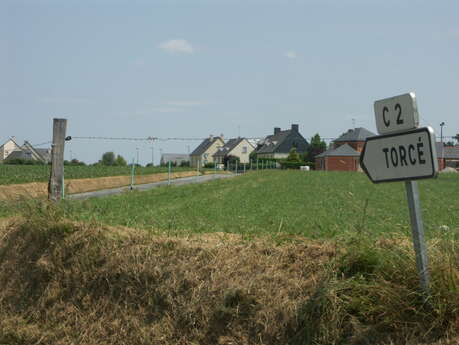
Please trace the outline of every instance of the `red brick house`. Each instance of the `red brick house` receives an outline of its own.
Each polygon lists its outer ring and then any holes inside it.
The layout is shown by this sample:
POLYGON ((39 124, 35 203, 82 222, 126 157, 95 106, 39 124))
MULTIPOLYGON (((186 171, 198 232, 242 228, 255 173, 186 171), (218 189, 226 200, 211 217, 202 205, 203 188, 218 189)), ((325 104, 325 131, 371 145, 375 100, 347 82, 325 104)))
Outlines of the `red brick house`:
POLYGON ((359 160, 366 138, 377 135, 361 127, 354 129, 350 129, 335 140, 334 139, 332 148, 315 157, 315 164, 316 170, 339 171, 361 171, 359 160))

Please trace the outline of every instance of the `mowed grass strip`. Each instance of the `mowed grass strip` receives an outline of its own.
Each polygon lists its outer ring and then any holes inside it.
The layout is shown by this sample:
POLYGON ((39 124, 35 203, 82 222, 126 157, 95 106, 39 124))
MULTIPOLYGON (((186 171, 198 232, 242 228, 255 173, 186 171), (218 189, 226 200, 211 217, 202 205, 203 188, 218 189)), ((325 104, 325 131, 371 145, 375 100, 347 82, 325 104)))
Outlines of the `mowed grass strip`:
MULTIPOLYGON (((35 182, 46 182, 49 180, 50 172, 50 165, 16 165, 0 164, 0 185, 17 184, 35 182)), ((114 176, 127 176, 131 175, 131 167, 127 166, 76 166, 66 165, 64 168, 65 179, 92 178, 114 176)), ((135 175, 146 175, 158 173, 163 173, 168 171, 168 167, 137 167, 135 170, 135 175)), ((174 172, 191 170, 189 169, 191 168, 173 167, 172 170, 174 172)))
MULTIPOLYGON (((364 174, 339 172, 262 171, 255 172, 229 179, 217 180, 204 184, 164 187, 146 192, 131 192, 116 196, 82 201, 70 201, 65 203, 66 213, 76 220, 94 220, 111 225, 118 225, 156 230, 178 235, 183 234, 213 232, 227 232, 247 235, 278 234, 300 235, 312 238, 332 238, 348 232, 377 235, 384 233, 402 233, 409 235, 411 231, 404 182, 373 185, 364 174)), ((459 203, 458 199, 459 179, 458 174, 442 174, 439 178, 420 182, 422 208, 427 236, 436 236, 445 232, 457 234, 459 229, 459 203)))

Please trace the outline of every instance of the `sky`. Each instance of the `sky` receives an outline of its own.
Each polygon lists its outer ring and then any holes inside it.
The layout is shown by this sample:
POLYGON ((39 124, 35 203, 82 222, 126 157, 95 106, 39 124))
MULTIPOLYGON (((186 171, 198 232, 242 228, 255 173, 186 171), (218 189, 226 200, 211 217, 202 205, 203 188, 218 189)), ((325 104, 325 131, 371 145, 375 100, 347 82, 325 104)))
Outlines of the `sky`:
POLYGON ((52 140, 52 118, 68 119, 67 134, 75 138, 66 143, 66 159, 76 158, 89 163, 96 162, 106 150, 122 155, 129 161, 139 156, 140 163, 158 162, 161 153, 188 153, 200 143, 196 140, 130 141, 85 139, 78 137, 169 138, 199 138, 223 134, 226 139, 239 136, 263 137, 272 133, 274 127, 289 129, 292 123, 299 124, 301 133, 308 141, 316 132, 325 138, 335 138, 350 128, 362 126, 376 133, 373 105, 375 100, 415 91, 422 126, 431 125, 440 138, 440 123, 444 121, 443 136, 453 136, 459 133, 458 89, 459 85, 459 1, 332 0, 312 1, 262 0, 113 1, 1 0, 0 6, 0 143, 14 135, 20 144, 25 139, 36 145, 52 140))

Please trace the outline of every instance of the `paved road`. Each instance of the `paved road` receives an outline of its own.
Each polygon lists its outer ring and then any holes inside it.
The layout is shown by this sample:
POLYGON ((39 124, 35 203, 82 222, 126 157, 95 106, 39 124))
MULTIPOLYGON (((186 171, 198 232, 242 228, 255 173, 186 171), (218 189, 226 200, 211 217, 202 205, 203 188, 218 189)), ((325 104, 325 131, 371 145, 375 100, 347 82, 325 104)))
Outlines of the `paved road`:
MULTIPOLYGON (((229 178, 237 175, 234 174, 213 174, 211 175, 204 175, 173 179, 171 181, 171 185, 181 185, 195 183, 202 183, 210 181, 216 179, 229 178)), ((126 186, 124 187, 109 189, 101 190, 90 192, 76 194, 66 195, 66 199, 85 199, 95 197, 100 197, 123 193, 131 188, 126 186)), ((137 185, 134 186, 133 189, 142 191, 168 185, 167 179, 166 181, 137 185)))

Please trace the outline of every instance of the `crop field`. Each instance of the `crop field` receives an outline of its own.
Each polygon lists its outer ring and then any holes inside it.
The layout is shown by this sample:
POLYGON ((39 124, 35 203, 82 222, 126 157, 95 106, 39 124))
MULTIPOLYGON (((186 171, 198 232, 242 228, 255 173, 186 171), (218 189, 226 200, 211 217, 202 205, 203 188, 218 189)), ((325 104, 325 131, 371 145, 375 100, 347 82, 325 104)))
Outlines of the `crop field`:
MULTIPOLYGON (((373 235, 385 233, 411 234, 404 184, 400 182, 375 185, 370 182, 364 174, 332 172, 265 171, 249 173, 236 178, 214 181, 201 185, 193 185, 164 187, 146 192, 130 192, 116 196, 80 201, 68 201, 62 205, 69 217, 79 220, 95 220, 106 224, 151 229, 178 235, 191 233, 222 232, 237 233, 249 236, 268 234, 273 235, 301 235, 313 238, 333 238, 349 232, 373 235)), ((449 233, 459 233, 459 205, 457 191, 459 187, 459 176, 455 174, 441 174, 438 179, 419 181, 424 222, 427 236, 435 236, 449 229, 449 233)))
MULTIPOLYGON (((0 185, 17 184, 33 182, 44 182, 48 181, 50 173, 50 165, 16 165, 0 164, 0 185)), ((127 166, 123 167, 119 166, 73 166, 69 165, 64 167, 65 178, 68 179, 91 178, 113 176, 131 175, 131 167, 127 166)), ((145 175, 163 172, 167 172, 167 167, 138 167, 134 170, 136 175, 145 175)), ((173 167, 173 172, 190 170, 190 168, 173 167)))

